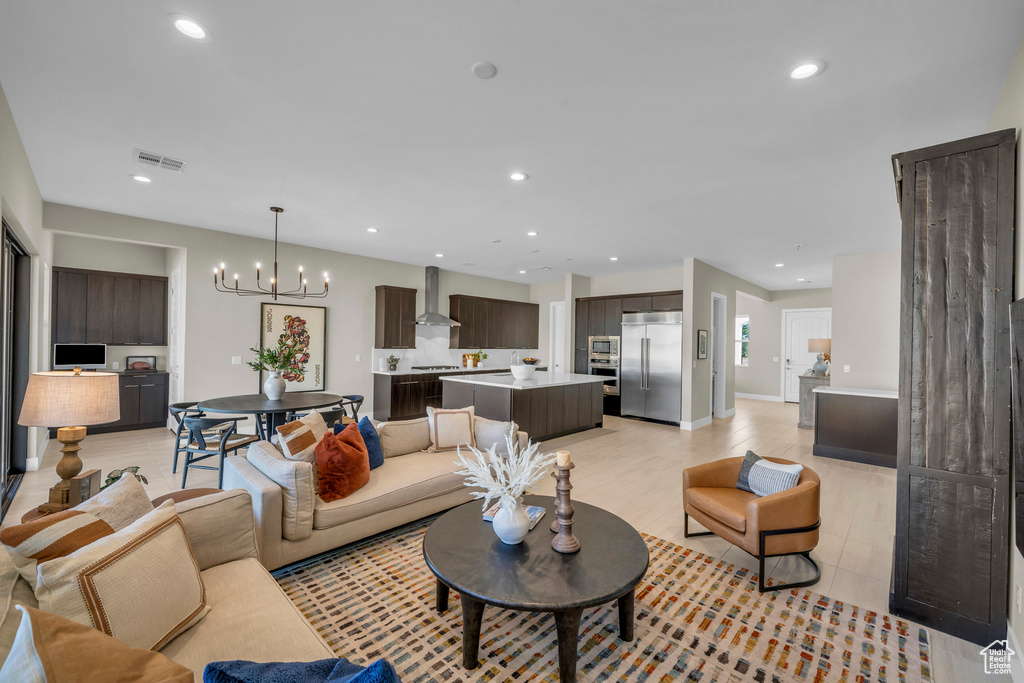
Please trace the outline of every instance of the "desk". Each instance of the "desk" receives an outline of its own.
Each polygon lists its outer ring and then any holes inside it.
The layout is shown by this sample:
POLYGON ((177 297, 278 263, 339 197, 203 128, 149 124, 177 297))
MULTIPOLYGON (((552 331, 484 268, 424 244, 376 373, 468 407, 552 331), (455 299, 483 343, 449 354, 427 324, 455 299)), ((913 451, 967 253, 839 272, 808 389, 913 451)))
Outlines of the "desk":
POLYGON ((284 423, 289 413, 304 411, 336 405, 345 400, 342 396, 317 392, 288 392, 279 400, 271 400, 264 394, 230 396, 201 401, 197 406, 199 410, 209 413, 252 414, 256 416, 257 433, 261 439, 268 440, 278 427, 284 423))

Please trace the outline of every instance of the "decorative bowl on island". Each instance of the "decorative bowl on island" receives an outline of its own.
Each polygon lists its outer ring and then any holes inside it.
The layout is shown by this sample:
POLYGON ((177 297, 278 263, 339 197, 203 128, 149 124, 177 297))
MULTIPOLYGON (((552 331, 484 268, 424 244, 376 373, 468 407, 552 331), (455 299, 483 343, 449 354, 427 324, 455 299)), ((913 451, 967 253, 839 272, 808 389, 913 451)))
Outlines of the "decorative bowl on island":
POLYGON ((532 366, 536 365, 539 361, 539 359, 533 358, 526 358, 522 360, 523 364, 527 365, 528 366, 532 366))
POLYGON ((516 365, 511 367, 511 372, 514 378, 519 380, 523 380, 531 378, 537 368, 531 365, 516 365))

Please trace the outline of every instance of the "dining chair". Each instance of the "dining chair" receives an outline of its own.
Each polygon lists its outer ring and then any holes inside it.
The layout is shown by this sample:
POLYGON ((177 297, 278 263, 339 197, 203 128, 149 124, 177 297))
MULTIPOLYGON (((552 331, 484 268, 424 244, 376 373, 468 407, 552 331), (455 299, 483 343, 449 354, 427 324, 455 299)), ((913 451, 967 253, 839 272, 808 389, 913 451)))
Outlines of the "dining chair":
POLYGON ((349 405, 352 410, 352 418, 358 422, 360 420, 358 412, 364 400, 364 395, 343 395, 343 400, 342 407, 349 405))
POLYGON ((184 417, 183 422, 188 432, 181 489, 186 487, 188 470, 192 468, 218 471, 218 488, 222 488, 223 478, 223 465, 226 454, 259 440, 260 436, 237 433, 238 422, 246 420, 246 417, 224 418, 192 417, 184 417), (215 456, 220 459, 217 466, 195 464, 215 456), (222 431, 212 431, 223 427, 227 427, 222 431))
POLYGON ((187 430, 183 422, 183 418, 188 417, 205 417, 204 413, 196 407, 198 402, 180 402, 169 405, 168 410, 169 414, 174 418, 177 424, 173 461, 172 464, 172 473, 176 473, 179 454, 185 451, 188 444, 187 435, 187 430))
MULTIPOLYGON (((329 430, 343 417, 347 416, 345 409, 342 407, 339 408, 321 409, 316 409, 324 421, 329 430)), ((306 417, 309 413, 301 414, 290 413, 287 418, 288 422, 306 417)))

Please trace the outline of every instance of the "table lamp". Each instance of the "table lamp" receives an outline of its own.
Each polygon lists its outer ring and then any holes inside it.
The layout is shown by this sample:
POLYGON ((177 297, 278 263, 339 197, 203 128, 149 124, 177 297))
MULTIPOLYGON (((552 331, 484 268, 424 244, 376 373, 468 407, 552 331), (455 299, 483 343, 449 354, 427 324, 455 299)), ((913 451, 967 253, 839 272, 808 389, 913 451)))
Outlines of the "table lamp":
POLYGON ((55 512, 68 509, 71 480, 83 470, 83 464, 78 454, 79 444, 86 436, 86 426, 110 423, 120 419, 119 381, 116 373, 82 372, 80 367, 72 371, 54 371, 35 373, 30 375, 18 423, 23 426, 57 427, 57 439, 62 445, 62 456, 55 469, 62 480, 50 489, 49 502, 39 506, 39 512, 55 512))
POLYGON ((808 351, 817 353, 817 361, 812 367, 812 371, 817 375, 825 375, 828 371, 828 366, 824 363, 827 358, 830 362, 831 343, 831 339, 808 339, 808 351))

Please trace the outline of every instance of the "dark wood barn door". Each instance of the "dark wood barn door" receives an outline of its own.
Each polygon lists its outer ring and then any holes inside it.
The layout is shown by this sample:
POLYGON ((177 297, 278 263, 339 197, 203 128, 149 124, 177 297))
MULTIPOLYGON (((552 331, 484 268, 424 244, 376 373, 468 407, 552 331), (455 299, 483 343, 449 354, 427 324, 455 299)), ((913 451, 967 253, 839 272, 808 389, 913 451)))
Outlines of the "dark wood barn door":
POLYGON ((1010 355, 1008 307, 1012 297, 1015 130, 1008 130, 893 156, 903 215, 897 517, 894 590, 890 600, 893 612, 981 645, 1005 637, 1008 573, 1010 457, 1010 355))

